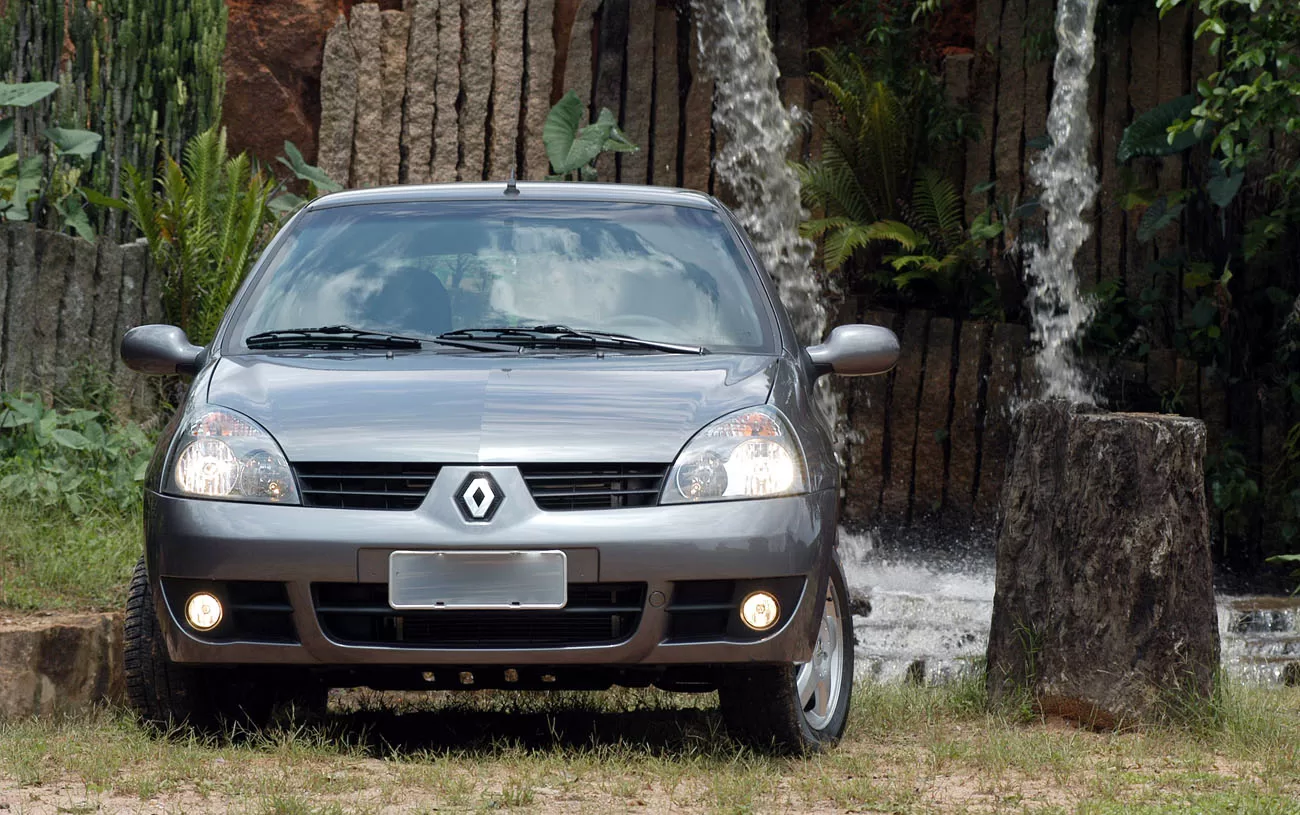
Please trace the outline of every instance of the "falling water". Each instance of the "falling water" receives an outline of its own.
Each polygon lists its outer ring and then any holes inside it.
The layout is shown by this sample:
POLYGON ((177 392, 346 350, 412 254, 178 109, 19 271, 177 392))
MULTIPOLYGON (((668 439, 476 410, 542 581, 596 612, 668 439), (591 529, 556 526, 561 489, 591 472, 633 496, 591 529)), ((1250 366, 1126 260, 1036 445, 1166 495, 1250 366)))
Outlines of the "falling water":
POLYGON ((692 0, 691 7, 697 26, 702 66, 716 81, 714 124, 726 137, 715 159, 715 168, 737 199, 736 214, 751 238, 766 268, 778 283, 779 294, 802 341, 809 344, 820 342, 827 323, 822 289, 811 267, 814 246, 797 233, 803 214, 798 177, 786 162, 789 150, 801 128, 800 113, 783 108, 776 85, 779 76, 762 3, 757 0, 692 0))
POLYGON ((1048 245, 1033 248, 1029 271, 1031 287, 1030 304, 1033 317, 1033 337, 1041 346, 1036 358, 1045 398, 1064 398, 1074 402, 1093 404, 1094 396, 1074 358, 1074 345, 1093 312, 1091 304, 1079 294, 1073 259, 1092 231, 1082 219, 1082 214, 1095 200, 1098 186, 1088 150, 1092 128, 1088 110, 1088 78, 1094 63, 1095 21, 1099 0, 1060 0, 1055 27, 1058 43, 1054 72, 1055 87, 1048 122, 1051 143, 1031 168, 1031 176, 1042 188, 1041 202, 1047 213, 1048 245))
MULTIPOLYGON (((798 226, 806 214, 802 207, 798 177, 787 161, 789 151, 801 129, 803 115, 797 108, 788 110, 781 104, 777 84, 779 74, 761 0, 691 0, 702 66, 715 80, 714 126, 725 136, 713 162, 719 176, 736 197, 735 213, 751 239, 763 263, 778 285, 778 292, 800 340, 807 345, 821 342, 828 327, 823 288, 812 267, 814 244, 798 235, 798 226)), ((843 465, 843 441, 846 435, 830 376, 818 381, 816 401, 835 433, 837 456, 843 465)))

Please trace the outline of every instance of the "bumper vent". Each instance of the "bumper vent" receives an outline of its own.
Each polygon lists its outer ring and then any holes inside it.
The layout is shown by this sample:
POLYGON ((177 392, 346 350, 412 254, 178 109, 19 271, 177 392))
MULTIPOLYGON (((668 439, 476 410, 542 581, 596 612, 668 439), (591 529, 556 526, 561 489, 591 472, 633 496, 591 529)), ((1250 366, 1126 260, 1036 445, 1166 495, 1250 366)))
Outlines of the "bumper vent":
POLYGON ((313 585, 317 617, 325 636, 344 644, 458 649, 535 648, 612 645, 629 639, 639 626, 645 595, 645 583, 568 584, 568 605, 561 610, 397 612, 387 604, 387 583, 321 583, 313 585))
POLYGON ((302 462, 294 465, 305 506, 349 509, 414 510, 422 503, 439 471, 439 466, 418 463, 302 462))
POLYGON ((546 465, 520 465, 520 471, 537 506, 541 509, 551 511, 589 510, 656 506, 669 466, 656 464, 550 464, 546 465))

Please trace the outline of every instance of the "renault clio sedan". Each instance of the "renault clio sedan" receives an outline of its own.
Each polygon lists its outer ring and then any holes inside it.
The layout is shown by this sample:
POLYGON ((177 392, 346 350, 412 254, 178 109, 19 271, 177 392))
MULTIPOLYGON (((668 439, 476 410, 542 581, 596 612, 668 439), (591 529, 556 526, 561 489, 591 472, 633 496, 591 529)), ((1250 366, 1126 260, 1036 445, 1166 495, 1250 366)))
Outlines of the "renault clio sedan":
POLYGON ((142 717, 157 723, 258 719, 279 701, 321 706, 330 687, 393 689, 600 689, 618 685, 718 693, 730 732, 764 749, 817 750, 838 740, 845 727, 853 678, 852 620, 836 543, 839 477, 830 430, 812 395, 818 376, 885 373, 898 359, 898 339, 882 326, 841 325, 821 345, 802 347, 757 255, 731 212, 710 196, 681 190, 607 185, 510 183, 406 187, 337 193, 318 199, 292 218, 252 269, 209 346, 197 347, 175 326, 134 327, 122 338, 121 357, 137 372, 194 375, 187 396, 159 441, 146 482, 145 553, 131 583, 125 630, 128 698, 142 717))

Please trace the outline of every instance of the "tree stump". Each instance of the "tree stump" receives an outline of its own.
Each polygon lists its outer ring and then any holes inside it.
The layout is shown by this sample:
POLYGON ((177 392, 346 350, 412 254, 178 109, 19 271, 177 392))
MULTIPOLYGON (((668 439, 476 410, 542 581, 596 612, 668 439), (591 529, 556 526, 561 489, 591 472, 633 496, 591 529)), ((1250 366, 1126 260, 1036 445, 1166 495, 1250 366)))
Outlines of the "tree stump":
POLYGON ((1013 450, 1002 494, 1002 515, 998 538, 996 591, 987 657, 989 698, 992 705, 1027 695, 1037 712, 1060 715, 1091 727, 1108 729, 1164 719, 1210 702, 1219 661, 1217 614, 1214 599, 1204 477, 1205 427, 1199 420, 1165 415, 1108 413, 1059 401, 1024 406, 1017 418, 1013 450))

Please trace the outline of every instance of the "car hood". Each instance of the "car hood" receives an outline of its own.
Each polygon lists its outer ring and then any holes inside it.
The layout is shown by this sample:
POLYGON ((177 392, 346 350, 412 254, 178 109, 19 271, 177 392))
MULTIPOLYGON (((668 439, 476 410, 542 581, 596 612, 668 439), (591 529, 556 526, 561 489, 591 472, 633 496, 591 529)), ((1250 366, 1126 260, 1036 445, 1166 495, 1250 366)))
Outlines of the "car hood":
POLYGON ((767 401, 779 359, 773 356, 732 354, 688 355, 518 356, 483 357, 422 353, 406 355, 241 355, 219 359, 209 381, 207 402, 245 413, 273 434, 291 461, 360 461, 505 464, 529 462, 670 463, 691 435, 722 414, 767 401))

